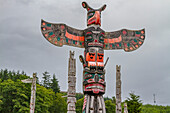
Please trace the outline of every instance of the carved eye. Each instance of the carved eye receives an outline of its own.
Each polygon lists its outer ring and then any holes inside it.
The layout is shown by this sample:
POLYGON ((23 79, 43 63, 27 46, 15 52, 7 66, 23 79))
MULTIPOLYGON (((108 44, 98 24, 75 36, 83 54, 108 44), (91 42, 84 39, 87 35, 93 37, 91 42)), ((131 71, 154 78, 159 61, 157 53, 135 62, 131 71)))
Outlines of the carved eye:
POLYGON ((85 79, 91 78, 93 76, 90 74, 86 74, 84 78, 85 79))
POLYGON ((99 42, 104 42, 104 37, 105 36, 101 35, 99 37, 99 42))
POLYGON ((100 60, 101 58, 102 60, 103 56, 102 54, 98 54, 100 60))
POLYGON ((93 11, 89 13, 88 14, 88 18, 89 20, 92 16, 93 18, 93 15, 96 13, 93 11))
POLYGON ((96 54, 92 53, 89 53, 90 56, 94 56, 96 54))
POLYGON ((87 32, 85 35, 85 40, 87 41, 91 41, 89 42, 93 41, 93 37, 91 32, 87 32))

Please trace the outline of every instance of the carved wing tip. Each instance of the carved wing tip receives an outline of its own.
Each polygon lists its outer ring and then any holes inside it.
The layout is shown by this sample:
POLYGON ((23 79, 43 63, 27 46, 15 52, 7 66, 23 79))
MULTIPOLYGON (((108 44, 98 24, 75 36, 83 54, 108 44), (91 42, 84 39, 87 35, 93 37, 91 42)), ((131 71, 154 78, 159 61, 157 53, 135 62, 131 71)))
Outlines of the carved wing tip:
POLYGON ((126 52, 130 52, 136 50, 143 45, 145 38, 145 28, 142 29, 137 31, 133 31, 135 32, 134 39, 133 39, 127 44, 126 45, 124 48, 125 53, 126 52))

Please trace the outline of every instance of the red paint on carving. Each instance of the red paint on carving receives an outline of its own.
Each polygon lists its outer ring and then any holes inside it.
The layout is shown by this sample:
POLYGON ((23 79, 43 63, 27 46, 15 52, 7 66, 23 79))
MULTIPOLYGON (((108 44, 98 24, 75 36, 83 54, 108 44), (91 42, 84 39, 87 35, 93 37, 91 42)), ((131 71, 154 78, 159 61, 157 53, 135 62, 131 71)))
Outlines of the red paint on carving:
POLYGON ((61 25, 61 26, 62 31, 65 27, 64 25, 61 25))
POLYGON ((84 36, 76 36, 72 34, 71 34, 66 31, 65 35, 67 38, 72 39, 76 41, 84 41, 84 36))
POLYGON ((92 34, 92 32, 88 32, 85 34, 92 34))
POLYGON ((125 35, 127 33, 124 29, 123 34, 125 35))
POLYGON ((136 45, 136 48, 138 48, 138 45, 136 45))
POLYGON ((49 41, 51 41, 51 38, 48 38, 49 41))
POLYGON ((104 35, 104 32, 100 33, 103 35, 104 35))
POLYGON ((136 37, 140 37, 140 34, 135 34, 136 37))
POLYGON ((141 36, 142 39, 144 39, 144 36, 141 36))
POLYGON ((88 21, 88 25, 92 24, 101 25, 100 15, 100 11, 95 11, 95 15, 94 13, 93 17, 91 17, 88 21))
POLYGON ((127 43, 124 43, 124 46, 127 47, 127 43))

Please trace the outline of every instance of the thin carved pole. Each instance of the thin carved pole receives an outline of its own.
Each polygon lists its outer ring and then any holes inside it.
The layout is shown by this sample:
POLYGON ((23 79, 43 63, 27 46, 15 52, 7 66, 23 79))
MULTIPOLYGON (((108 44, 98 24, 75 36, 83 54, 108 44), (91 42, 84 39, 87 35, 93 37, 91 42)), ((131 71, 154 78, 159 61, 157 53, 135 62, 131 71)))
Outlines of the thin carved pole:
POLYGON ((76 59, 74 59, 74 51, 72 52, 70 51, 69 65, 68 68, 68 85, 67 100, 67 105, 68 103, 67 109, 67 113, 76 113, 75 102, 76 104, 76 97, 75 99, 76 93, 76 59))
POLYGON ((124 103, 124 113, 128 113, 127 103, 124 103))
POLYGON ((24 83, 32 83, 31 89, 31 93, 30 106, 30 113, 34 113, 35 109, 35 105, 36 95, 36 73, 33 73, 33 79, 28 79, 20 80, 24 83))
POLYGON ((36 72, 35 74, 34 72, 32 81, 31 94, 30 107, 30 113, 34 113, 35 109, 35 105, 36 95, 36 72))
POLYGON ((116 65, 116 113, 121 113, 122 109, 121 108, 121 75, 120 70, 121 66, 119 65, 120 66, 116 65))

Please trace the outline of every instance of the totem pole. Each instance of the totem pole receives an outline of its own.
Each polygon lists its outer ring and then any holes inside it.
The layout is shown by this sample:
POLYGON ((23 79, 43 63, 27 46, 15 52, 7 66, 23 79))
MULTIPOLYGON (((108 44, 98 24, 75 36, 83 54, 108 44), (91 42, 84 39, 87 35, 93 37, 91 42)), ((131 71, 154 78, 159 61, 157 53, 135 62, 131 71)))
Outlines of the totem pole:
POLYGON ((32 83, 31 89, 31 93, 30 106, 30 113, 34 113, 35 109, 35 105, 36 95, 36 73, 33 73, 33 79, 28 79, 20 80, 24 83, 32 83))
POLYGON ((67 105, 68 103, 67 109, 67 113, 76 113, 75 105, 76 101, 76 97, 75 99, 76 93, 76 59, 74 59, 74 52, 72 52, 70 51, 69 65, 68 68, 68 84, 67 99, 67 105))
POLYGON ((124 103, 124 113, 128 113, 127 103, 124 103))
POLYGON ((105 5, 99 9, 94 9, 89 6, 86 2, 82 2, 82 6, 87 10, 87 28, 83 30, 81 30, 75 29, 64 24, 56 24, 47 22, 43 20, 41 22, 41 30, 44 37, 51 43, 57 46, 61 46, 66 45, 73 46, 81 48, 85 48, 84 53, 84 57, 80 55, 80 61, 82 62, 83 66, 83 89, 85 97, 84 98, 83 113, 105 113, 105 106, 104 102, 103 95, 105 92, 106 83, 105 82, 105 68, 106 62, 104 65, 104 50, 108 50, 123 49, 127 52, 129 52, 137 49, 143 44, 145 37, 145 31, 144 29, 140 30, 131 30, 123 29, 118 31, 110 32, 106 32, 100 28, 101 24, 101 13, 106 7, 106 5, 105 5))
POLYGON ((121 103, 121 75, 120 70, 121 66, 116 65, 116 113, 121 113, 122 112, 121 103))

